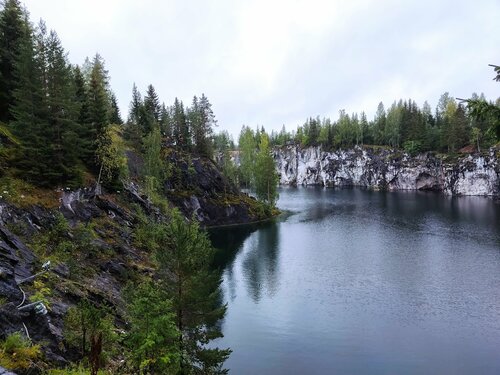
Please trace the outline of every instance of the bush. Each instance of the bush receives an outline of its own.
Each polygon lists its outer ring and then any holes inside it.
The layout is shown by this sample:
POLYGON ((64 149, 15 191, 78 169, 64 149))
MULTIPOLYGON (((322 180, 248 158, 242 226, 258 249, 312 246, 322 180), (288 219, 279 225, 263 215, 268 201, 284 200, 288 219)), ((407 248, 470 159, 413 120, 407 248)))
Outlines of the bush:
POLYGON ((421 142, 417 141, 408 141, 404 143, 403 146, 404 151, 413 156, 417 154, 422 151, 422 147, 421 142))
POLYGON ((31 345, 30 341, 23 337, 20 333, 16 332, 8 336, 4 342, 0 343, 0 366, 4 367, 10 370, 27 370, 34 367, 36 362, 40 357, 41 354, 39 345, 31 345))

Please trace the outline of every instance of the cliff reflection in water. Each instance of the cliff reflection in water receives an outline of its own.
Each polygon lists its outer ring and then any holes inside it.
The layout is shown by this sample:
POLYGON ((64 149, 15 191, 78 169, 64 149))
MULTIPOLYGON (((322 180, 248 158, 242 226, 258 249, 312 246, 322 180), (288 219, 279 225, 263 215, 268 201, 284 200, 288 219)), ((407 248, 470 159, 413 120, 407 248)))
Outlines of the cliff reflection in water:
POLYGON ((276 292, 279 282, 277 275, 279 264, 279 225, 273 222, 216 229, 209 231, 213 246, 218 249, 216 257, 216 266, 225 270, 225 278, 230 294, 229 298, 234 301, 235 293, 234 260, 237 254, 243 252, 242 271, 243 279, 246 285, 247 292, 256 304, 260 299, 262 294, 267 293, 270 297, 276 292))
POLYGON ((278 206, 290 214, 276 222, 254 227, 233 227, 215 231, 212 236, 215 245, 221 249, 218 260, 224 271, 223 288, 228 309, 223 324, 224 337, 216 343, 220 346, 234 349, 226 364, 233 374, 371 374, 476 374, 500 374, 498 351, 500 344, 500 204, 482 197, 454 197, 422 192, 377 192, 358 189, 281 188, 278 206))

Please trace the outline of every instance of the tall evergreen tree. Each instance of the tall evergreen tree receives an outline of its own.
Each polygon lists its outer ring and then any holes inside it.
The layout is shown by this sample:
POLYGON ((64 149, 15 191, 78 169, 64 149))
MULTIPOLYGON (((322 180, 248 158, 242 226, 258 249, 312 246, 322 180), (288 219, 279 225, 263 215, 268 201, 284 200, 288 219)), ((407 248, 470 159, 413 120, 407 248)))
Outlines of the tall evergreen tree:
POLYGON ((18 0, 6 0, 0 13, 0 122, 8 122, 14 119, 14 115, 11 111, 12 106, 14 106, 15 96, 14 91, 18 86, 18 82, 15 71, 18 64, 20 64, 19 59, 21 50, 26 42, 28 24, 27 17, 24 13, 18 0))
POLYGON ((178 350, 180 354, 180 374, 224 374, 228 372, 222 368, 223 362, 229 357, 230 349, 209 348, 205 345, 211 341, 222 336, 222 332, 217 324, 224 315, 226 308, 221 302, 220 286, 221 280, 220 272, 212 270, 212 262, 214 254, 214 250, 206 233, 201 231, 196 221, 189 223, 179 214, 174 212, 172 219, 168 226, 165 247, 158 251, 156 255, 159 265, 159 271, 167 292, 171 299, 178 332, 178 350))
POLYGON ((42 55, 40 48, 35 47, 34 32, 27 28, 24 35, 20 40, 19 51, 19 58, 14 68, 14 76, 17 82, 17 86, 14 91, 14 102, 12 108, 12 114, 14 118, 12 125, 14 135, 21 141, 22 146, 16 162, 16 168, 22 171, 25 179, 31 182, 40 182, 45 172, 45 168, 49 160, 47 140, 45 137, 48 126, 47 119, 43 75, 40 62, 42 55))
POLYGON ((189 125, 182 101, 176 98, 172 109, 172 122, 173 138, 176 146, 184 150, 190 150, 191 146, 191 137, 189 125))
POLYGON ((61 182, 68 180, 78 183, 81 177, 78 165, 79 156, 78 141, 78 106, 73 99, 75 95, 75 88, 70 64, 68 63, 66 54, 56 33, 52 31, 48 34, 46 52, 47 70, 45 76, 47 81, 46 92, 45 96, 47 101, 48 111, 48 127, 46 136, 52 149, 51 153, 52 157, 52 163, 55 175, 55 179, 61 182))
MULTIPOLYGON (((98 145, 106 135, 109 123, 108 112, 109 105, 107 88, 108 82, 107 72, 105 69, 103 60, 98 54, 93 58, 88 87, 88 108, 89 122, 94 141, 93 146, 93 154, 95 155, 98 145)), ((96 166, 96 159, 92 160, 85 160, 86 164, 90 166, 96 166)))
POLYGON ((94 151, 95 133, 92 128, 90 123, 88 89, 84 76, 79 66, 78 65, 73 68, 73 76, 75 92, 74 93, 74 101, 77 106, 78 113, 77 118, 78 128, 77 126, 78 141, 78 145, 80 157, 81 160, 93 160, 94 156, 94 151))
MULTIPOLYGON (((161 109, 160 101, 155 89, 151 83, 147 89, 146 94, 144 98, 144 106, 151 122, 157 123, 160 121, 161 109)), ((144 129, 146 134, 152 130, 152 123, 147 125, 151 125, 151 128, 144 129)))
POLYGON ((115 124, 122 125, 123 121, 121 117, 120 111, 116 97, 114 93, 111 93, 110 98, 110 109, 109 120, 111 124, 115 124))
POLYGON ((137 150, 141 150, 142 135, 142 131, 140 127, 140 120, 143 104, 141 95, 134 82, 132 90, 132 99, 129 106, 129 112, 126 129, 125 135, 127 139, 129 139, 137 150))
POLYGON ((160 121, 159 123, 161 132, 168 142, 172 142, 172 121, 170 112, 167 108, 163 102, 160 115, 160 121))

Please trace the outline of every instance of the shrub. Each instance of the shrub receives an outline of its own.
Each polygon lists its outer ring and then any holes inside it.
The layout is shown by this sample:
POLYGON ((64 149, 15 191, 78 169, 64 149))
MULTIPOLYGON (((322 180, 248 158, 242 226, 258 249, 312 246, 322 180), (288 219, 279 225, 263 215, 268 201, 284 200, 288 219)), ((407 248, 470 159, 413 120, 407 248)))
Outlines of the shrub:
POLYGON ((0 366, 4 367, 11 370, 27 370, 34 367, 36 362, 41 357, 40 346, 38 345, 31 345, 30 341, 23 337, 20 333, 16 332, 7 337, 4 342, 0 343, 0 366))

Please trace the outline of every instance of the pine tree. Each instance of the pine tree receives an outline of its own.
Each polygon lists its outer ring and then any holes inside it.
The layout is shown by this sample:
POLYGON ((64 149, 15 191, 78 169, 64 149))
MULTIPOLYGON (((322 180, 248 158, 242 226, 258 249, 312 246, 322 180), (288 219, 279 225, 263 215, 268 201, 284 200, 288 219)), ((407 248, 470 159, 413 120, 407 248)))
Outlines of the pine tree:
POLYGON ((164 287, 172 301, 176 324, 179 335, 177 340, 180 357, 179 366, 181 374, 223 374, 228 372, 222 368, 223 362, 227 359, 230 353, 230 349, 207 348, 206 344, 215 339, 223 336, 217 324, 225 315, 226 306, 221 305, 221 293, 220 288, 221 276, 219 271, 213 271, 211 267, 214 254, 214 250, 206 233, 201 231, 196 221, 186 223, 185 219, 178 213, 174 213, 167 229, 167 240, 164 247, 158 251, 156 255, 159 266, 160 277, 164 280, 164 287))
POLYGON ((6 0, 0 13, 0 122, 8 122, 14 119, 11 109, 14 105, 15 98, 14 91, 18 86, 18 82, 15 71, 19 61, 21 50, 26 42, 28 23, 25 15, 18 0, 6 0))

